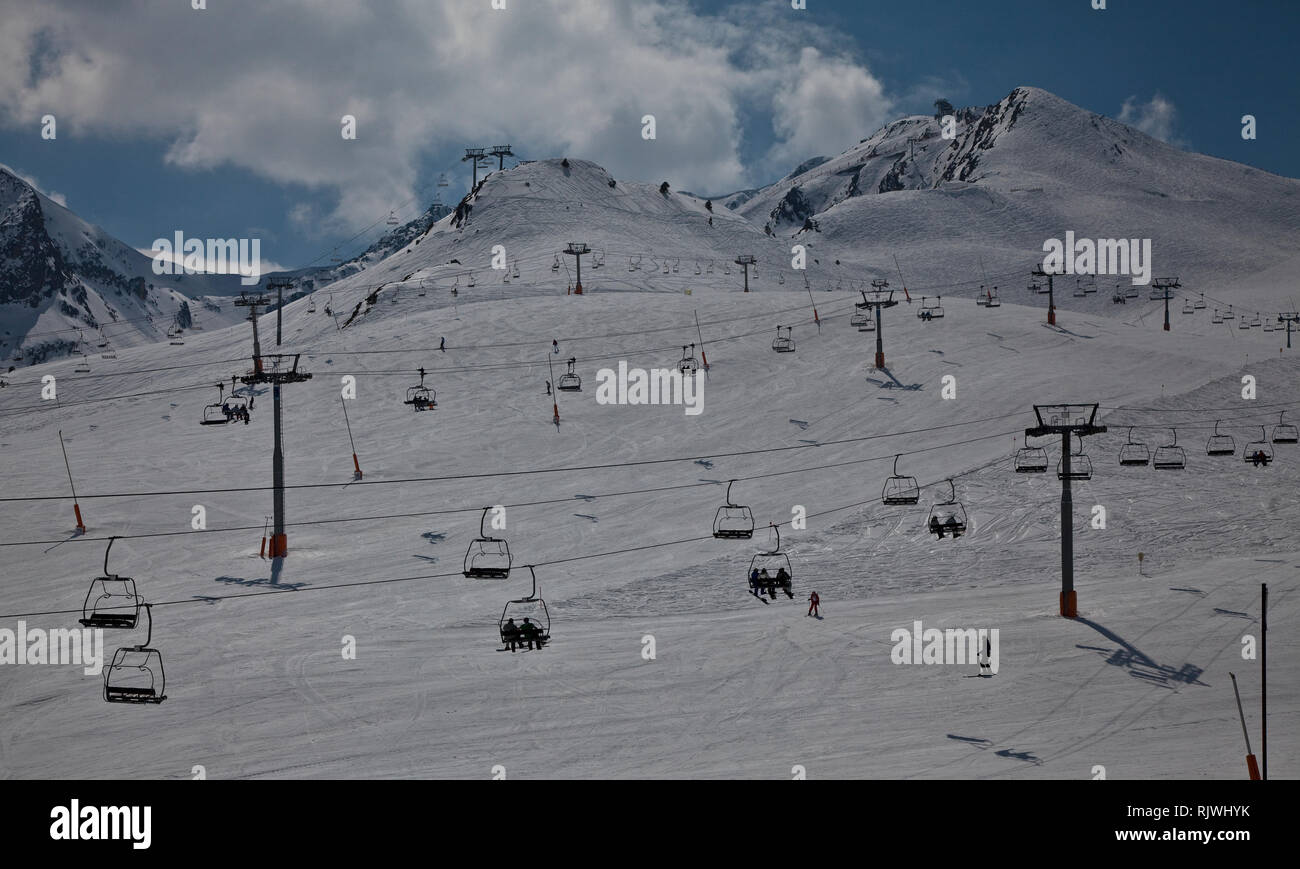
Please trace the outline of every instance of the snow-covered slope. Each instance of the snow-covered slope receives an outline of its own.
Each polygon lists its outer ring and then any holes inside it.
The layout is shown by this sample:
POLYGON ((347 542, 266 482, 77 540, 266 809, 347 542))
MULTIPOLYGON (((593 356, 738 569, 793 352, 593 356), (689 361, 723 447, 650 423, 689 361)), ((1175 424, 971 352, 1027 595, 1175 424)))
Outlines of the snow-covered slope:
POLYGON ((0 167, 0 358, 7 367, 94 350, 101 343, 116 348, 164 339, 182 307, 188 305, 190 314, 181 316, 201 328, 226 325, 239 318, 221 309, 220 301, 203 297, 238 292, 239 277, 223 275, 154 275, 151 260, 43 195, 23 180, 0 167))
MULTIPOLYGON (((511 298, 390 293, 344 331, 302 299, 286 307, 286 351, 300 353, 314 380, 285 387, 290 557, 275 566, 257 557, 270 495, 270 394, 260 390, 250 426, 199 427, 211 384, 247 367, 248 326, 124 353, 117 370, 79 378, 63 362, 34 367, 0 393, 6 496, 57 495, 57 501, 0 502, 6 541, 49 541, 1 549, 0 613, 44 628, 76 625, 73 614, 33 615, 78 608, 110 534, 137 535, 113 547, 112 569, 132 576, 156 607, 153 645, 166 655, 169 699, 160 707, 106 706, 97 681, 74 667, 0 666, 0 772, 14 776, 186 778, 201 763, 212 777, 487 777, 499 763, 515 778, 573 776, 786 777, 797 763, 813 777, 1091 777, 1100 763, 1112 778, 1243 778, 1239 730, 1226 670, 1237 672, 1249 704, 1258 696, 1257 663, 1240 660, 1241 635, 1257 631, 1259 581, 1270 583, 1272 774, 1296 776, 1300 675, 1295 637, 1297 549, 1286 530, 1300 526, 1300 448, 1280 446, 1268 470, 1202 453, 1215 417, 1243 443, 1296 399, 1297 364, 1272 335, 1211 328, 1205 311, 1166 334, 1154 323, 1062 314, 1062 330, 1044 329, 1040 310, 1009 304, 990 311, 953 299, 944 320, 923 324, 907 304, 886 312, 887 372, 867 367, 874 341, 848 326, 851 295, 818 293, 819 331, 802 293, 738 295, 717 272, 691 295, 627 291, 566 297, 552 286, 511 282, 511 298), (1075 491, 1080 621, 1057 617, 1057 480, 1013 474, 1010 459, 1035 401, 1098 400, 1112 431, 1087 443, 1098 473, 1075 491), (594 402, 597 367, 672 365, 698 331, 710 363, 699 417, 675 407, 602 406, 594 402), (891 633, 920 619, 926 626, 999 628, 1002 669, 992 680, 966 679, 974 667, 893 665, 891 633), (533 563, 553 620, 553 643, 543 652, 500 653, 495 623, 506 600, 529 592, 526 564, 533 563), (459 569, 484 505, 505 504, 516 569, 508 581, 464 580, 459 569), (744 590, 750 556, 769 545, 765 523, 777 522, 794 565, 796 599, 760 603, 744 590), (1113 459, 1131 424, 1154 448, 1174 425, 1190 456, 1185 473, 1121 469, 1113 459), (715 541, 709 531, 729 478, 761 526, 753 541, 715 541), (971 517, 968 536, 939 542, 924 532, 927 504, 946 495, 950 475, 971 517), (917 507, 885 508, 877 500, 894 456, 927 487, 917 507), (548 361, 576 356, 584 390, 558 396, 561 426, 552 426, 548 361), (90 533, 63 545, 72 520, 55 432, 62 429, 90 533), (349 415, 365 480, 355 483, 338 394, 344 374, 358 378, 349 415), (420 414, 401 402, 423 365, 440 407, 420 414), (776 323, 794 323, 797 352, 777 355, 768 348, 776 323), (59 376, 60 404, 38 400, 42 374, 59 376), (809 591, 822 595, 824 621, 804 616, 809 591), (1258 399, 1241 400, 1241 373, 1257 377, 1258 399), (1090 527, 1092 504, 1108 508, 1107 530, 1090 527), (193 505, 205 507, 209 532, 192 532, 193 505), (943 376, 956 376, 957 399, 940 397, 943 376), (788 525, 797 506, 808 512, 806 530, 788 525), (357 641, 356 660, 341 656, 345 635, 357 641), (657 644, 653 662, 641 657, 647 635, 657 644)), ((109 645, 141 641, 143 634, 108 632, 109 645)))

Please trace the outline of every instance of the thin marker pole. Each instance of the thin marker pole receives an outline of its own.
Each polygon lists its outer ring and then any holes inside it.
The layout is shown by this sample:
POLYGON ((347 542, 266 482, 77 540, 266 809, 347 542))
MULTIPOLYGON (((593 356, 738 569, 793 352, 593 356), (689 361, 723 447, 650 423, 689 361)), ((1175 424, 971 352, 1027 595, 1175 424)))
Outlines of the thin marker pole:
POLYGON ((74 511, 76 516, 78 532, 82 534, 86 533, 75 491, 75 484, 70 469, 70 464, 67 455, 61 431, 59 429, 58 434, 69 479, 72 494, 74 502, 74 511))
POLYGON ((363 477, 359 464, 355 448, 355 445, 350 427, 350 422, 346 408, 346 400, 340 397, 343 408, 350 444, 352 448, 352 455, 354 462, 355 478, 359 480, 363 477))
POLYGON ((704 349, 704 344, 698 318, 698 311, 696 308, 694 315, 697 328, 697 334, 700 345, 702 363, 707 375, 709 369, 709 365, 706 353, 704 349))

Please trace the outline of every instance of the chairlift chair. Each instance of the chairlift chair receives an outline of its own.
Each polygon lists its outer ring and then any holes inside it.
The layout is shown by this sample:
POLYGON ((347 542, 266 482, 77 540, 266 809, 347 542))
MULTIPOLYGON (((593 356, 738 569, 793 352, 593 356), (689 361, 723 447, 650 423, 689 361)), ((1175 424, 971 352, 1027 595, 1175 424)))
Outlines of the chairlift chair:
POLYGON ((1214 432, 1207 440, 1206 449, 1207 456, 1235 456, 1235 440, 1231 435, 1219 433, 1218 428, 1220 421, 1216 420, 1214 432))
POLYGON ((860 311, 853 314, 850 321, 851 326, 855 327, 859 332, 869 332, 875 330, 875 326, 873 314, 868 311, 860 311))
POLYGON ((581 380, 578 374, 574 370, 576 362, 576 357, 571 357, 568 361, 568 371, 558 378, 556 388, 562 391, 581 391, 581 380))
POLYGON ((219 399, 217 403, 205 405, 202 414, 201 425, 224 425, 233 421, 234 415, 230 413, 228 404, 224 398, 224 383, 218 383, 219 399))
POLYGON ((532 591, 528 596, 506 602, 498 624, 500 639, 504 646, 509 646, 512 639, 517 643, 529 641, 518 633, 518 629, 525 619, 536 626, 538 633, 532 638, 539 649, 550 640, 550 617, 545 601, 537 595, 537 583, 533 565, 528 565, 532 581, 532 591), (507 620, 515 620, 516 633, 512 636, 506 632, 507 620))
POLYGON ((1221 324, 1224 322, 1224 318, 1220 311, 1216 308, 1213 313, 1212 318, 1212 324, 1221 324))
POLYGON ((1207 307, 1206 303, 1204 299, 1204 294, 1205 293, 1201 292, 1198 299, 1194 301, 1193 307, 1197 310, 1201 310, 1207 307))
POLYGON ((148 632, 145 642, 135 646, 118 648, 104 671, 103 697, 106 702, 145 704, 159 704, 166 699, 165 688, 166 683, 162 657, 159 651, 150 647, 152 631, 151 604, 143 603, 146 612, 148 632))
POLYGON ((91 369, 87 361, 82 361, 77 363, 74 367, 74 373, 79 374, 86 374, 91 372, 91 369))
POLYGON ((1136 285, 1131 284, 1125 292, 1126 299, 1134 299, 1140 297, 1140 291, 1136 285))
POLYGON ((776 534, 776 544, 773 550, 759 553, 753 556, 746 577, 751 593, 760 598, 765 591, 771 599, 775 599, 777 590, 783 590, 790 599, 794 598, 792 587, 793 583, 793 569, 788 555, 781 550, 778 525, 770 524, 770 529, 776 534))
POLYGON ((317 310, 316 303, 313 295, 312 297, 309 297, 309 304, 307 310, 308 313, 315 313, 317 310))
POLYGON ((899 474, 897 466, 900 455, 896 455, 894 461, 893 472, 884 485, 881 498, 883 505, 913 505, 919 503, 920 489, 915 477, 899 474))
POLYGON ((694 355, 693 351, 695 345, 693 343, 689 345, 690 350, 689 354, 687 346, 683 345, 683 357, 678 364, 678 369, 683 375, 694 374, 699 370, 699 364, 694 355))
POLYGON ((975 303, 979 306, 984 306, 987 302, 987 295, 984 287, 982 284, 975 296, 975 303))
POLYGON ((1300 430, 1295 425, 1284 423, 1283 418, 1286 411, 1282 411, 1279 418, 1279 423, 1274 427, 1272 439, 1273 444, 1295 444, 1300 441, 1300 430))
POLYGON ((995 285, 988 294, 985 304, 985 308, 991 308, 1000 307, 1001 303, 1000 298, 997 292, 997 288, 995 285))
POLYGON ((139 612, 142 602, 132 578, 109 573, 108 559, 113 543, 117 538, 113 536, 109 540, 104 559, 104 575, 93 580, 85 598, 80 624, 88 628, 123 629, 129 630, 137 627, 139 612))
POLYGON ((1186 315, 1195 314, 1195 308, 1193 302, 1189 299, 1185 299, 1182 309, 1182 314, 1186 315))
POLYGON ((506 540, 489 535, 484 527, 487 514, 493 508, 485 506, 480 521, 480 533, 471 543, 465 556, 463 568, 463 575, 468 578, 480 578, 503 579, 508 578, 512 564, 510 551, 506 540))
POLYGON ((1119 455, 1119 464, 1126 467, 1145 466, 1150 464, 1151 458, 1149 449, 1145 443, 1133 441, 1132 436, 1133 427, 1130 427, 1126 443, 1121 448, 1119 455))
POLYGON ((1251 328, 1260 328, 1262 324, 1261 314, 1257 312, 1256 316, 1251 320, 1250 324, 1251 328))
POLYGON ((966 532, 968 521, 966 512, 962 504, 955 497, 955 485, 949 477, 950 493, 949 499, 933 504, 930 510, 926 525, 927 530, 941 538, 945 534, 951 533, 954 538, 966 532))
POLYGON ((772 350, 780 353, 795 352, 796 346, 792 336, 792 326, 777 326, 777 336, 771 344, 772 350))
POLYGON ((424 379, 426 375, 425 369, 419 368, 420 385, 407 388, 404 404, 411 405, 418 412, 436 408, 436 392, 430 388, 424 386, 424 379))
POLYGON ((941 304, 941 297, 937 297, 936 301, 931 303, 923 295, 920 307, 917 312, 918 319, 929 320, 944 318, 944 311, 941 304))
POLYGON ((1072 293, 1072 297, 1080 298, 1084 297, 1088 294, 1082 283, 1080 278, 1076 276, 1076 286, 1072 293))
POLYGON ((1238 330, 1248 330, 1251 328, 1251 324, 1249 320, 1244 316, 1238 320, 1238 330))
POLYGON ((754 521, 751 509, 747 506, 733 503, 730 496, 731 487, 736 480, 730 480, 728 484, 725 504, 718 508, 713 525, 713 537, 720 539, 752 539, 754 528, 754 521))
POLYGON ((1069 474, 1065 474, 1063 458, 1058 460, 1057 475, 1059 480, 1086 481, 1092 478, 1092 466, 1090 458, 1082 450, 1082 442, 1080 438, 1079 452, 1071 454, 1071 468, 1069 474))
POLYGON ((1264 464, 1271 462, 1274 457, 1274 452, 1270 445, 1265 431, 1265 427, 1261 425, 1261 435, 1260 440, 1248 443, 1243 451, 1243 461, 1247 463, 1253 463, 1255 455, 1260 454, 1264 464))
POLYGON ((390 211, 390 214, 386 220, 386 224, 390 226, 396 226, 399 222, 395 214, 395 211, 390 211))
POLYGON ((1176 440, 1176 429, 1170 429, 1173 433, 1173 439, 1171 443, 1157 448, 1152 461, 1153 468, 1157 470, 1184 470, 1186 466, 1186 458, 1184 449, 1178 446, 1176 440))
POLYGON ((1235 314, 1231 305, 1229 305, 1222 315, 1224 320, 1228 320, 1235 319, 1235 314))
POLYGON ((1014 468, 1015 473, 1028 474, 1046 473, 1049 466, 1049 460, 1046 450, 1042 447, 1030 446, 1026 440, 1026 445, 1018 450, 1015 457, 1014 468))

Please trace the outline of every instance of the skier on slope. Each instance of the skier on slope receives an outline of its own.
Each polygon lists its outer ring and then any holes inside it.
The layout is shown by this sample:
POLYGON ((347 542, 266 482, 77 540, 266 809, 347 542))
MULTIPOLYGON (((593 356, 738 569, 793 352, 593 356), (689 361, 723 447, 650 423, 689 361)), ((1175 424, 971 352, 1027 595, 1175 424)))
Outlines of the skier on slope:
POLYGON ((816 591, 812 591, 809 599, 810 605, 808 615, 820 618, 819 609, 819 596, 816 591))
POLYGON ((991 642, 989 636, 986 634, 978 656, 978 660, 980 668, 980 676, 992 675, 991 664, 991 642))
POLYGON ((440 351, 445 352, 445 337, 440 337, 440 351))
POLYGON ((558 344, 558 340, 553 339, 553 353, 558 354, 559 352, 558 344))

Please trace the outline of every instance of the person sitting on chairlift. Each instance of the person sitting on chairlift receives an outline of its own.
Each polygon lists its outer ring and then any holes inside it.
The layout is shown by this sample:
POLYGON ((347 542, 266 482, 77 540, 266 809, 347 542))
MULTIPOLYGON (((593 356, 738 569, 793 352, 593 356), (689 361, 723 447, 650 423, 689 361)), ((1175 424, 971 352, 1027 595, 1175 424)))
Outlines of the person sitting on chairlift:
POLYGON ((791 578, 789 574, 783 566, 778 571, 776 578, 777 583, 784 588, 788 588, 790 584, 791 578))
POLYGON ((771 577, 765 567, 760 572, 759 580, 761 589, 766 590, 770 597, 775 597, 775 588, 771 577))
POLYGON ((751 589, 753 594, 760 595, 761 591, 760 580, 760 575, 758 569, 751 570, 750 579, 751 589))
POLYGON ((515 625, 513 618, 508 618, 502 629, 502 635, 503 643, 508 647, 511 652, 515 652, 517 647, 520 643, 519 637, 520 633, 518 626, 515 625))
POLYGON ((1257 450, 1252 456, 1252 464, 1257 467, 1262 466, 1267 466, 1271 458, 1262 450, 1257 450))
POLYGON ((522 624, 519 628, 519 633, 522 640, 528 643, 528 648, 531 650, 541 648, 543 640, 539 628, 526 617, 525 617, 522 624))
POLYGON ((953 516, 949 516, 945 523, 946 528, 951 532, 953 538, 955 539, 960 536, 957 519, 953 516))
POLYGON ((931 533, 936 535, 938 539, 943 539, 945 535, 943 526, 940 523, 937 517, 932 516, 929 523, 929 529, 931 533))

